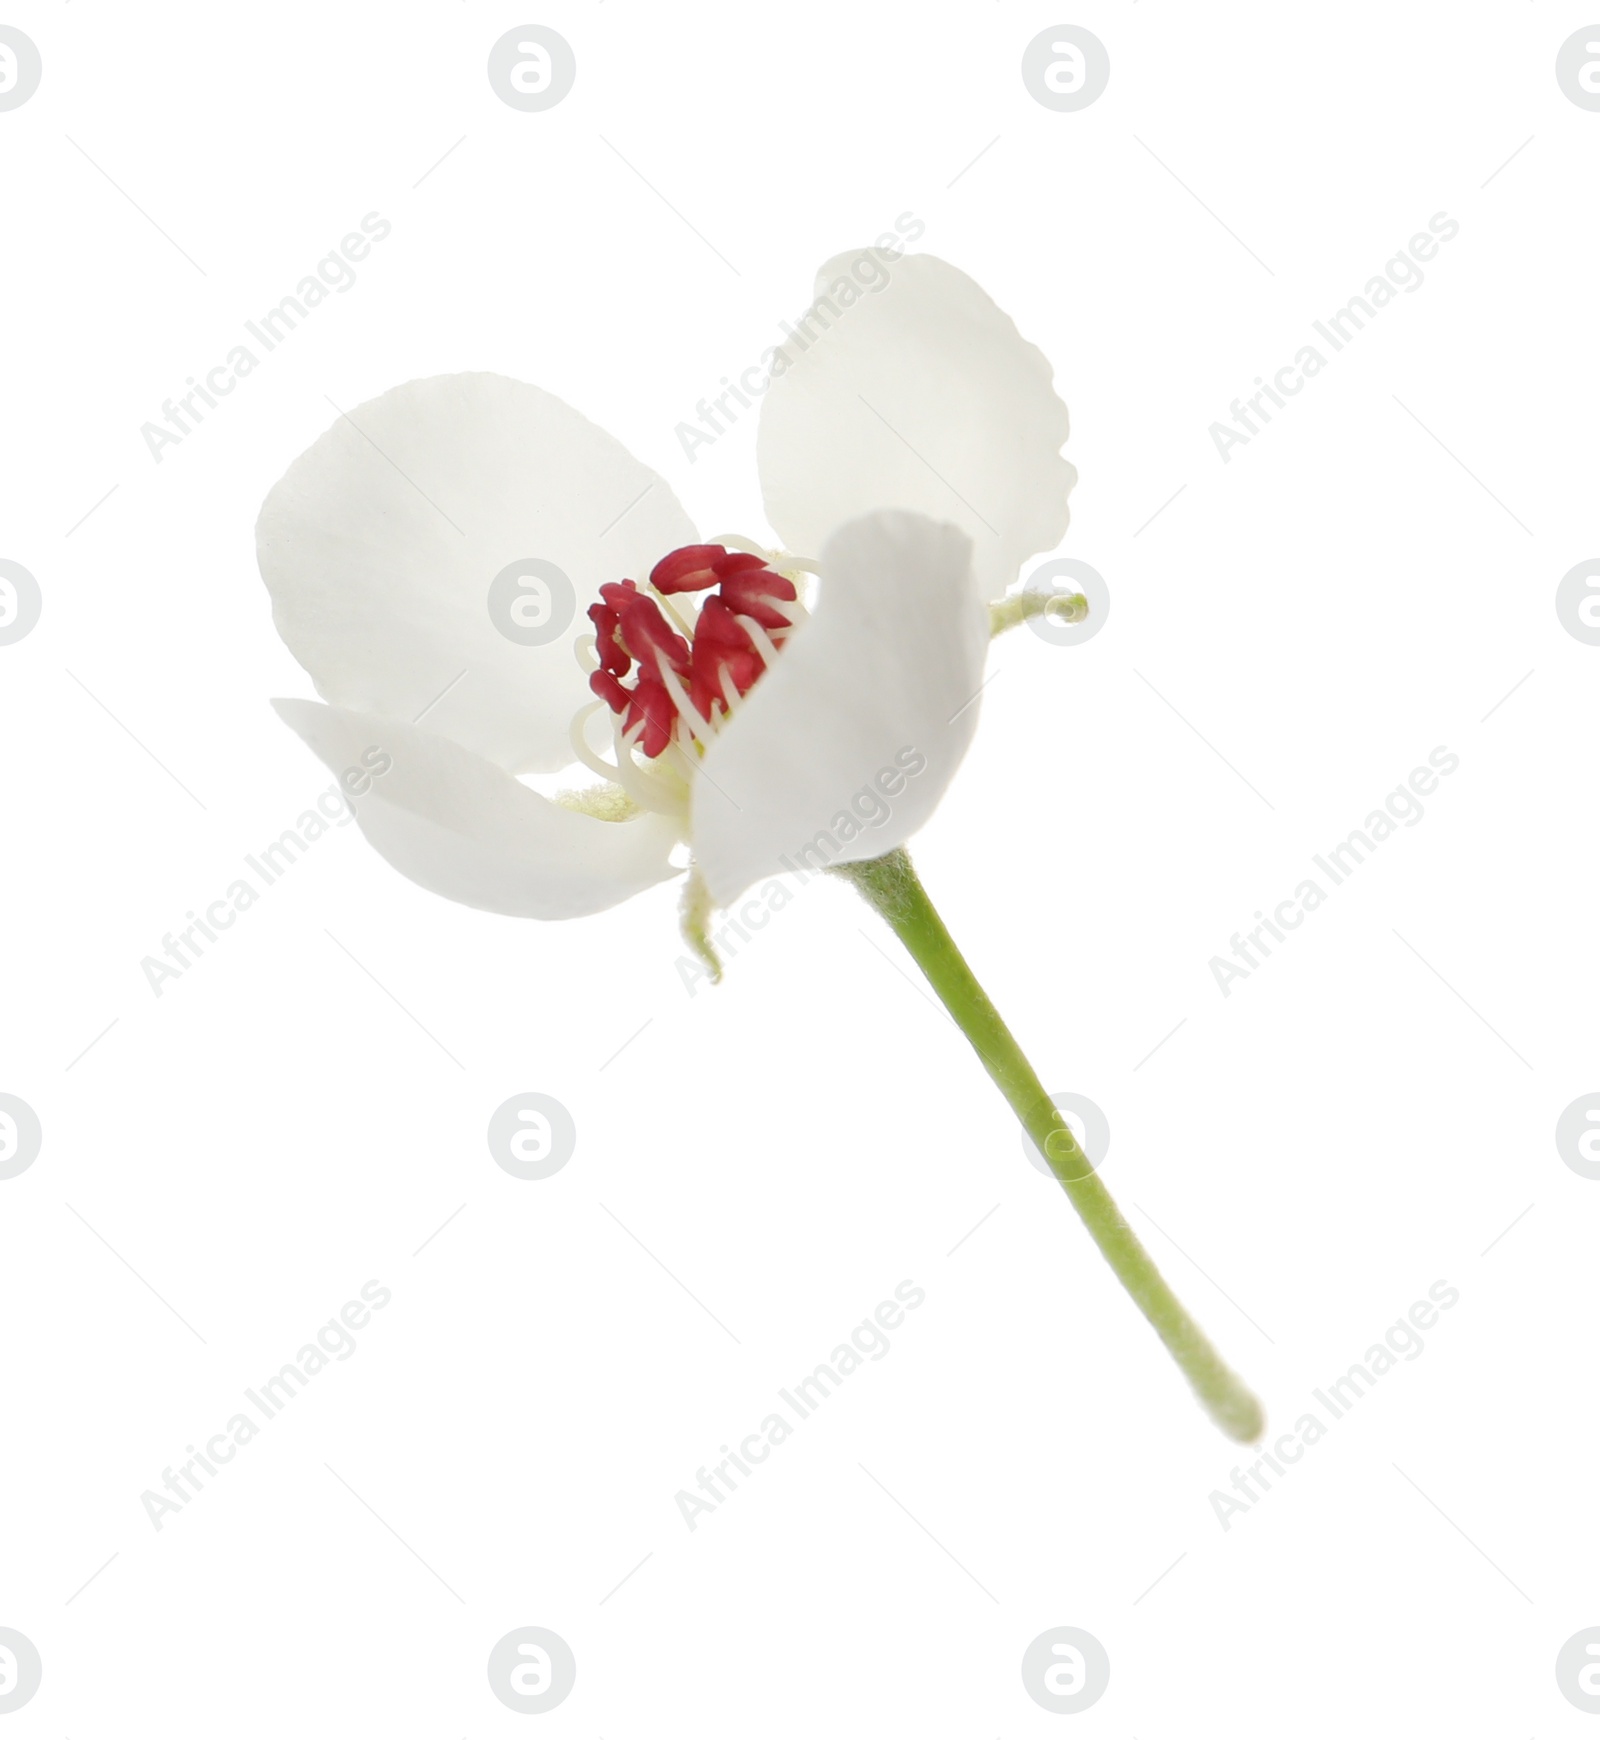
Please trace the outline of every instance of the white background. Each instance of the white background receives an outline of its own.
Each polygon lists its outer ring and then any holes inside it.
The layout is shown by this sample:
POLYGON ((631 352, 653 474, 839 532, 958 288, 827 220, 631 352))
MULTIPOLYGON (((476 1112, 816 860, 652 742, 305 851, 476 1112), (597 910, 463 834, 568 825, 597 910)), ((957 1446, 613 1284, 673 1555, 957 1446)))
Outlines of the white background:
POLYGON ((44 1152, 0 1193, 4 1509, 0 1618, 39 1646, 45 1684, 6 1736, 171 1735, 812 1735, 1579 1734, 1553 1660, 1596 1603, 1593 1360, 1600 1189, 1560 1163, 1555 1118, 1599 1082, 1592 923, 1600 653, 1562 631, 1555 582, 1594 550, 1596 185, 1600 122, 1557 88, 1556 48, 1592 18, 1581 6, 842 5, 736 8, 599 3, 140 8, 18 2, 3 13, 44 55, 38 95, 0 120, 6 350, 0 551, 39 578, 43 620, 0 658, 6 889, 0 955, 0 1085, 39 1111, 44 1152), (1107 1178, 1177 1287, 1266 1399, 1275 1436, 1441 1278, 1461 1301, 1257 1507, 1224 1531, 1208 1497, 1245 1457, 1212 1429, 893 942, 845 886, 810 885, 710 991, 683 992, 672 886, 561 927, 497 919, 431 898, 337 829, 158 1000, 139 966, 328 784, 266 700, 313 691, 272 630, 251 536, 264 492, 335 414, 415 375, 487 367, 551 388, 667 476, 701 527, 762 536, 751 417, 688 465, 673 429, 808 304, 814 265, 913 212, 923 247, 972 272, 1055 363, 1081 479, 1065 544, 1111 587, 1109 626, 1079 649, 1018 633, 997 644, 976 747, 916 854, 927 886, 1050 1088, 1089 1094, 1112 1122, 1107 1178), (138 431, 372 210, 394 225, 360 273, 157 466, 138 431), (688 1531, 673 1498, 908 1277, 927 1303, 716 1515, 688 1531), (372 1277, 394 1296, 338 1362, 158 1534, 139 1500, 372 1277), (1259 438, 1220 461, 1207 429, 1443 210, 1461 233, 1259 438), (1222 996, 1207 965, 1442 744, 1461 767, 1261 970, 1222 996), (560 1632, 579 1661, 573 1696, 535 1723, 494 1701, 484 1665, 497 1638, 530 1623, 560 1632), (577 1157, 546 1183, 515 1182, 487 1154, 488 1115, 519 1091, 555 1094, 578 1121, 577 1157), (1063 1623, 1091 1630, 1111 1654, 1111 1689, 1083 1716, 1046 1715, 1022 1690, 1024 1646, 1063 1623), (489 45, 533 17, 572 42, 577 87, 547 114, 512 111, 484 76, 489 45), (1021 84, 1023 46, 1067 18, 1107 44, 1110 89, 1082 113, 1049 112, 1021 84))

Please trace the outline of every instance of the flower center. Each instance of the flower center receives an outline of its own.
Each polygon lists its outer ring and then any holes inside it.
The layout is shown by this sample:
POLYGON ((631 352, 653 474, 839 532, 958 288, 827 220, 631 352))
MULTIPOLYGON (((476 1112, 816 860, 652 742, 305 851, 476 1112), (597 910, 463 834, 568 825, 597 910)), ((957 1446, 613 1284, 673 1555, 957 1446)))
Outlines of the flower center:
POLYGON ((675 742, 682 750, 704 744, 756 683, 803 613, 794 581, 772 568, 764 554, 704 543, 675 549, 652 568, 647 590, 631 579, 601 585, 601 600, 587 611, 595 630, 590 687, 620 726, 619 757, 635 747, 653 761, 675 742))

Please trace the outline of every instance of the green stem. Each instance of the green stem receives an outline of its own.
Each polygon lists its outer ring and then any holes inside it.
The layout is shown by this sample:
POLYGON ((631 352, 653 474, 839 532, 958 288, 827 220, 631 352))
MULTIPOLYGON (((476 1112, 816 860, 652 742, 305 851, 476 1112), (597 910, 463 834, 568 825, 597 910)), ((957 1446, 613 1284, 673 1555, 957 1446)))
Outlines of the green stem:
POLYGON ((988 1072, 1047 1161, 1106 1260, 1173 1357, 1218 1426, 1232 1438, 1245 1443, 1259 1438, 1265 1423, 1260 1402, 1226 1364, 1165 1281, 1122 1213, 956 946, 901 848, 881 858, 839 868, 893 929, 978 1054, 988 1072))
POLYGON ((993 638, 1037 616, 1044 616, 1058 623, 1075 623, 1086 619, 1089 612, 1088 599, 1082 594, 1059 595, 1026 590, 990 604, 990 633, 993 638))

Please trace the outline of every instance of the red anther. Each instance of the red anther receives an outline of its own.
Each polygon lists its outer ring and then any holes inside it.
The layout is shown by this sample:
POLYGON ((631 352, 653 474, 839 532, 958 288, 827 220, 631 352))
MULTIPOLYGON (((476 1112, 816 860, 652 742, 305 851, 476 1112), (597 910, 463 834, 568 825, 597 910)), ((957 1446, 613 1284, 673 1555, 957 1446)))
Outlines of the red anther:
POLYGON ((736 654, 725 666, 729 680, 733 682, 741 696, 749 692, 766 669, 759 654, 753 652, 746 654, 736 654))
POLYGON ((690 694, 702 716, 710 720, 714 704, 727 711, 729 699, 723 684, 724 671, 740 696, 749 690, 764 668, 750 636, 721 598, 714 596, 706 600, 697 623, 693 651, 693 682, 690 694))
POLYGON ((727 707, 727 697, 722 688, 721 669, 735 654, 746 652, 751 645, 749 636, 718 597, 713 596, 705 601, 697 622, 693 650, 693 678, 690 697, 703 718, 712 719, 714 706, 727 707))
POLYGON ((650 583, 663 594, 703 590, 718 583, 721 562, 729 555, 724 546, 712 544, 684 546, 668 554, 651 570, 650 583))
POLYGON ((632 580, 605 583, 600 589, 602 602, 591 606, 588 614, 595 627, 598 670, 590 675, 590 690, 618 714, 647 757, 658 757, 673 739, 679 712, 663 678, 668 671, 686 685, 691 706, 708 723, 754 686, 767 666, 741 616, 759 625, 780 645, 793 624, 782 606, 798 597, 794 583, 769 568, 762 556, 709 544, 687 546, 668 553, 651 571, 651 583, 662 595, 720 588, 702 601, 690 641, 675 631, 657 603, 632 580), (638 663, 631 688, 621 681, 638 663))
POLYGON ((609 706, 614 713, 622 713, 631 705, 632 693, 621 684, 613 674, 604 669, 590 673, 589 684, 592 692, 609 706))
POLYGON ((728 684, 740 697, 748 692, 762 674, 764 667, 758 655, 753 653, 734 653, 718 656, 714 649, 709 649, 702 663, 697 668, 689 697, 701 716, 709 722, 714 719, 719 710, 724 713, 730 711, 727 690, 728 684))
POLYGON ((653 758, 660 755, 672 737, 676 714, 675 707, 663 684, 652 677, 642 676, 629 698, 631 703, 624 724, 625 731, 631 731, 643 720, 644 728, 640 742, 646 756, 653 758))
POLYGON ((794 601, 798 594, 792 582, 764 567, 749 569, 722 577, 720 596, 736 614, 748 616, 768 629, 788 629, 791 625, 790 616, 770 601, 775 599, 794 601))
POLYGON ((747 630, 738 622, 734 613, 721 596, 714 596, 704 601, 696 626, 695 640, 697 646, 703 640, 723 649, 747 650, 753 648, 753 641, 747 630))
POLYGON ((690 703, 703 720, 714 721, 718 710, 727 711, 726 702, 722 694, 719 675, 711 668, 709 657, 702 654, 697 642, 695 657, 695 668, 689 690, 690 703))
POLYGON ((595 629, 596 655, 602 670, 616 676, 625 675, 631 667, 632 658, 617 638, 618 612, 608 604, 598 603, 590 606, 587 614, 595 629))
POLYGON ((642 671, 658 677, 663 660, 681 677, 687 676, 690 668, 690 649, 688 643, 670 627, 655 601, 642 595, 632 599, 620 612, 618 633, 623 646, 639 661, 642 671))
POLYGON ((747 552, 731 552, 716 564, 718 578, 725 579, 732 575, 751 569, 761 569, 766 567, 765 560, 761 556, 747 552))

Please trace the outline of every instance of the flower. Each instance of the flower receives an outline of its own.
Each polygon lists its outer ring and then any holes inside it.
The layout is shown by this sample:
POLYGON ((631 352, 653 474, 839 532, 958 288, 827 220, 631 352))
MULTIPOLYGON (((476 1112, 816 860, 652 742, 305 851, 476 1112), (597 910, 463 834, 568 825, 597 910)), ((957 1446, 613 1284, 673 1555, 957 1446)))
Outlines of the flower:
POLYGON ((1051 1168, 1098 1247, 1223 1431, 1249 1442, 1265 1429, 1261 1406, 1173 1295, 949 935, 903 849, 947 788, 972 738, 990 634, 1045 606, 1032 592, 1003 599, 1026 558, 1061 541, 1076 472, 1059 454, 1069 426, 1046 360, 970 278, 934 257, 859 250, 823 265, 813 307, 774 360, 759 419, 758 464, 766 517, 782 549, 733 536, 701 541, 666 483, 573 409, 540 389, 489 373, 412 381, 344 416, 289 468, 262 506, 256 542, 278 629, 324 699, 274 705, 339 779, 366 837, 402 873, 433 892, 497 913, 552 919, 598 912, 677 873, 690 849, 683 929, 714 970, 707 915, 798 860, 842 870, 901 940, 1051 1168), (520 776, 553 775, 576 760, 600 776, 598 786, 546 796, 520 776), (531 621, 505 609, 502 582, 540 581, 531 621), (611 761, 591 733, 608 722, 611 761))
POLYGON ((759 417, 758 464, 766 517, 783 548, 732 537, 702 542, 666 482, 568 405, 536 387, 484 372, 411 381, 345 415, 296 461, 268 495, 257 525, 258 556, 279 631, 324 701, 278 700, 277 711, 346 785, 365 836, 401 873, 434 892, 495 913, 552 919, 597 912, 679 872, 684 844, 694 866, 687 909, 727 904, 807 850, 839 865, 879 857, 906 841, 930 816, 972 740, 989 632, 986 601, 1007 591, 1025 558, 1061 541, 1076 472, 1059 454, 1069 426, 1046 360, 970 278, 937 258, 864 249, 824 264, 811 314, 775 359, 759 417), (485 603, 494 577, 531 556, 558 571, 545 585, 553 638, 505 635, 485 603), (551 774, 577 760, 600 777, 600 785, 548 797, 518 776, 551 774), (347 773, 374 765, 376 748, 389 760, 380 778, 347 773))

